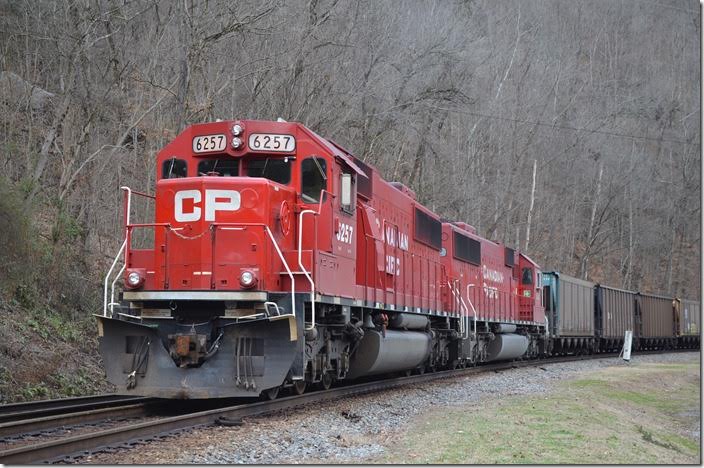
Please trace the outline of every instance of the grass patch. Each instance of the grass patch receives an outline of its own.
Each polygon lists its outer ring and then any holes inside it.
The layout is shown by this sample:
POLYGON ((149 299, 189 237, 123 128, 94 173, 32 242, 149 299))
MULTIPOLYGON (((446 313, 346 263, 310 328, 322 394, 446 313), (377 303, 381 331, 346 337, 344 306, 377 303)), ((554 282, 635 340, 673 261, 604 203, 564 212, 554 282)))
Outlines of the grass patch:
POLYGON ((577 379, 559 383, 550 395, 504 398, 500 400, 490 400, 460 409, 451 408, 422 417, 380 461, 387 463, 454 463, 458 464, 521 463, 529 464, 674 463, 700 463, 699 440, 685 430, 699 424, 699 362, 688 364, 642 365, 620 366, 586 374, 577 379))

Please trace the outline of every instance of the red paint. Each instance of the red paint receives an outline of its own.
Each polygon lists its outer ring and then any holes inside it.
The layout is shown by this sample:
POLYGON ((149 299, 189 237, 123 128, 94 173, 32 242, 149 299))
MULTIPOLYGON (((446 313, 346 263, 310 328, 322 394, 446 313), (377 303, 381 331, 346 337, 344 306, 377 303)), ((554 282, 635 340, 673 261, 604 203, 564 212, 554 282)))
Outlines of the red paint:
MULTIPOLYGON (((138 269, 147 272, 143 290, 241 290, 240 277, 243 271, 251 271, 257 278, 255 290, 290 292, 291 283, 284 266, 267 232, 271 232, 291 271, 301 271, 298 261, 299 225, 301 210, 313 210, 316 214, 304 214, 302 222, 302 264, 312 274, 318 293, 391 306, 395 309, 461 313, 463 306, 452 290, 460 293, 471 317, 473 305, 479 317, 494 320, 519 320, 544 322, 538 282, 539 267, 516 251, 514 268, 505 264, 504 246, 479 237, 472 227, 463 223, 441 223, 442 244, 447 254, 415 238, 415 212, 417 208, 431 218, 440 219, 415 200, 415 193, 400 184, 390 184, 382 179, 375 168, 364 165, 343 149, 297 123, 260 121, 225 121, 190 126, 157 155, 156 218, 152 224, 133 224, 128 227, 128 241, 135 229, 148 229, 154 232, 154 248, 147 250, 126 249, 127 271, 138 269), (301 193, 303 161, 313 156, 324 162, 327 184, 320 202, 303 199, 301 193), (267 160, 282 160, 287 156, 291 170, 290 181, 284 184, 263 178, 245 176, 248 166, 267 160), (289 135, 296 139, 296 150, 283 153, 257 151, 249 147, 248 137, 253 133, 289 135), (453 231, 481 243, 481 261, 476 265, 454 258, 453 231), (353 188, 372 185, 371 193, 355 193, 356 206, 346 210, 339 204, 342 175, 346 173, 356 178, 353 188), (193 153, 193 138, 205 135, 226 135, 225 149, 218 153, 193 153), (162 166, 173 158, 185 161, 187 168, 184 178, 162 178, 162 166), (215 157, 223 162, 206 170, 211 175, 199 176, 198 163, 215 157), (241 146, 234 150, 231 144, 235 122, 242 127, 241 146), (211 173, 226 173, 235 161, 239 162, 238 177, 216 176, 211 173), (522 268, 532 268, 532 284, 522 284, 522 268), (357 165, 366 168, 370 180, 361 180, 357 165)), ((310 291, 309 283, 304 275, 296 274, 296 292, 310 291)))

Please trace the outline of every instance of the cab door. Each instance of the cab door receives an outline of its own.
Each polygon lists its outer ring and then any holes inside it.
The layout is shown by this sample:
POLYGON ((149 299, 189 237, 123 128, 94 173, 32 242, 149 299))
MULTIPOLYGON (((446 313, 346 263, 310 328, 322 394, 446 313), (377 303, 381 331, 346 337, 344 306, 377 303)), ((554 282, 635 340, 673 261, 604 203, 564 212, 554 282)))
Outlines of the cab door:
POLYGON ((356 241, 357 227, 356 192, 356 174, 341 164, 335 164, 333 177, 335 182, 334 192, 335 196, 332 205, 333 220, 332 253, 335 257, 336 267, 332 275, 328 280, 332 283, 330 289, 334 291, 336 296, 354 298, 356 281, 356 251, 357 245, 356 241))
POLYGON ((308 213, 303 215, 301 229, 304 257, 307 250, 312 252, 314 271, 313 277, 317 292, 334 297, 355 297, 356 271, 356 235, 357 231, 356 198, 356 174, 340 161, 310 154, 301 161, 301 181, 300 210, 313 210, 316 214, 308 213))

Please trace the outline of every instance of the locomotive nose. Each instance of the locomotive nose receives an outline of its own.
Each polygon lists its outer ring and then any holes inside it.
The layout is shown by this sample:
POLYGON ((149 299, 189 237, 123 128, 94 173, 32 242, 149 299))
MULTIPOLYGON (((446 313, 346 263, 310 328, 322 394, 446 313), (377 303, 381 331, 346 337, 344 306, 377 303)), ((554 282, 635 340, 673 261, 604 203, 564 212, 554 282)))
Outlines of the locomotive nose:
POLYGON ((295 248, 292 228, 295 221, 291 207, 295 202, 295 190, 262 178, 238 177, 206 177, 160 180, 157 185, 157 224, 153 262, 146 269, 153 274, 142 289, 187 290, 281 290, 283 285, 281 273, 284 269, 280 264, 284 255, 295 248))

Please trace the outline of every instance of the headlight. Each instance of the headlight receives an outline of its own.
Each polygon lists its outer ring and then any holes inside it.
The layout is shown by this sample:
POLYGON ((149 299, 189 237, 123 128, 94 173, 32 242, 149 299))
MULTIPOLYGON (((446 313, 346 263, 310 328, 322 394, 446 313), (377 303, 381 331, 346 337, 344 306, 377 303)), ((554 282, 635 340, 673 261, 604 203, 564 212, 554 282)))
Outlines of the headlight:
POLYGON ((256 279, 254 275, 251 271, 244 271, 243 273, 242 271, 240 278, 240 282, 243 287, 252 287, 255 283, 256 279))
POLYGON ((232 139, 232 143, 231 144, 234 149, 237 149, 241 147, 242 145, 242 141, 240 138, 236 137, 232 139))
POLYGON ((139 274, 140 273, 134 272, 129 273, 129 274, 127 278, 127 282, 129 286, 135 287, 139 285, 141 283, 142 279, 139 274))
POLYGON ((239 136, 241 135, 243 131, 243 127, 239 124, 235 124, 232 128, 232 132, 234 136, 239 136))

